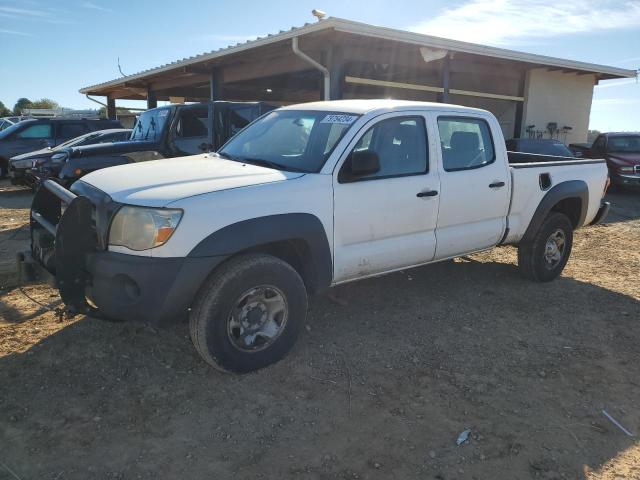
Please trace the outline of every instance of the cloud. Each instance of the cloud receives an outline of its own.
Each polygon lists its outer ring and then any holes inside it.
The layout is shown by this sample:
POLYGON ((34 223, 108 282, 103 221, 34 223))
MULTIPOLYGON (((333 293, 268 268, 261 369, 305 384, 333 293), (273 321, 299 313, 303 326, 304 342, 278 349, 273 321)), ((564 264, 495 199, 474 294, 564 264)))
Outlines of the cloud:
POLYGON ((0 6, 0 13, 5 13, 3 14, 19 17, 23 16, 39 18, 37 17, 46 17, 49 15, 45 11, 38 9, 30 9, 8 6, 0 6))
POLYGON ((68 14, 62 11, 50 8, 40 7, 35 2, 25 2, 19 7, 8 5, 0 5, 0 17, 15 19, 19 20, 23 22, 28 21, 43 22, 53 24, 69 24, 73 23, 68 14), (34 8, 24 8, 25 4, 34 6, 34 8))
POLYGON ((434 17, 409 27, 411 31, 442 37, 483 44, 506 45, 523 40, 539 40, 554 36, 613 29, 620 29, 640 26, 640 2, 636 0, 585 0, 578 2, 559 2, 555 0, 471 0, 461 5, 441 12, 434 17))
POLYGON ((91 2, 84 2, 84 3, 80 5, 85 8, 102 12, 107 13, 111 13, 114 11, 110 9, 96 4, 91 2))
POLYGON ((15 35, 20 36, 33 37, 34 35, 30 33, 26 32, 16 31, 14 30, 0 29, 0 34, 15 35))

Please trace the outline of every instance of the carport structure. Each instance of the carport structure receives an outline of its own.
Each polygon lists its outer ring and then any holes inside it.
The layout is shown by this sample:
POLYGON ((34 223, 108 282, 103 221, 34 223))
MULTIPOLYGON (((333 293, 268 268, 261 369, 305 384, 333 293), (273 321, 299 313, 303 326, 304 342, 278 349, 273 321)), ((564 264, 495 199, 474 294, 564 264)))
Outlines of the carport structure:
POLYGON ((187 102, 213 100, 266 101, 278 104, 298 103, 323 99, 359 98, 395 98, 452 103, 488 109, 498 117, 506 137, 521 136, 533 129, 544 130, 550 122, 570 129, 568 141, 586 141, 593 86, 601 80, 636 76, 635 71, 507 50, 370 25, 333 17, 321 21, 199 55, 80 90, 83 94, 107 97, 108 115, 114 119, 117 99, 146 100, 148 108, 157 107, 157 101, 187 102))

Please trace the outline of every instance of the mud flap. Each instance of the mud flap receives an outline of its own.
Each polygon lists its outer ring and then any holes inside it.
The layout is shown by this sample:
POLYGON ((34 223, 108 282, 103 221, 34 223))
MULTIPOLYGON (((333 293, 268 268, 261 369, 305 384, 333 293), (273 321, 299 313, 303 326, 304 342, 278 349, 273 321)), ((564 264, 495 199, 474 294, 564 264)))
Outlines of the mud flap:
POLYGON ((86 300, 85 287, 90 279, 86 267, 87 255, 96 250, 97 240, 95 229, 92 223, 92 211, 93 207, 90 200, 83 196, 77 196, 67 206, 57 226, 55 240, 55 264, 56 280, 60 295, 62 300, 73 313, 89 313, 91 309, 86 300))

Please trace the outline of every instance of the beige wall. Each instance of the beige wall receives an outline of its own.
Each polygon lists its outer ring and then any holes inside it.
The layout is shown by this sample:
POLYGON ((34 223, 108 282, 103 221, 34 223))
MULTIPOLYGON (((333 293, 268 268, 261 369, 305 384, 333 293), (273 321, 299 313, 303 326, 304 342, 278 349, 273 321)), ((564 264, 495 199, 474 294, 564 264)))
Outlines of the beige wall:
MULTIPOLYGON (((547 123, 556 122, 559 128, 566 126, 572 127, 572 131, 567 135, 566 141, 561 135, 560 139, 568 143, 578 143, 587 142, 588 127, 595 79, 595 75, 581 75, 556 71, 549 71, 543 68, 529 70, 527 76, 525 90, 525 100, 523 113, 522 136, 528 136, 525 130, 528 125, 535 125, 535 130, 546 130, 547 123)), ((545 138, 549 138, 549 134, 545 134, 545 138)))

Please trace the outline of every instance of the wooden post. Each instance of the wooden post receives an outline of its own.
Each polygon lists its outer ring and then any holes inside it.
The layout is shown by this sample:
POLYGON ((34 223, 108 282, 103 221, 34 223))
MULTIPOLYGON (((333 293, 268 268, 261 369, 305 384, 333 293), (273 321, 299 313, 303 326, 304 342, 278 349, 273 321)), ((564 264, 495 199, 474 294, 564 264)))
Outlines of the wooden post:
POLYGON ((210 86, 210 100, 212 101, 221 100, 220 75, 218 69, 214 69, 211 71, 209 84, 210 86))
POLYGON ((106 115, 108 119, 115 120, 117 117, 116 113, 116 109, 115 98, 107 97, 107 106, 106 115))
POLYGON ((148 109, 157 108, 157 98, 155 92, 153 91, 149 88, 147 91, 147 107, 148 109))

